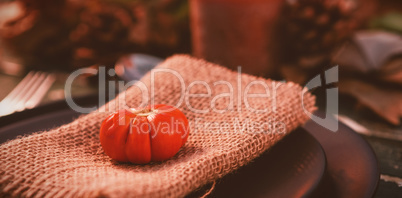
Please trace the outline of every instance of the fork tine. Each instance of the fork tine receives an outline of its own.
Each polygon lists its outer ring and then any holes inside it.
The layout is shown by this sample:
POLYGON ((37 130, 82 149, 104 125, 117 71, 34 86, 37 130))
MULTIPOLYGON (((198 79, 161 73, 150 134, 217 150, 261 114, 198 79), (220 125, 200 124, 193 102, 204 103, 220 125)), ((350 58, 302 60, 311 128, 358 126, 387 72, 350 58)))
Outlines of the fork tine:
MULTIPOLYGON (((11 92, 0 102, 0 107, 1 105, 2 104, 6 104, 13 100, 28 83, 31 79, 35 73, 36 72, 30 71, 32 72, 29 72, 11 92)), ((8 104, 7 106, 9 106, 8 104)))
POLYGON ((15 110, 17 111, 21 111, 25 109, 25 103, 30 100, 30 99, 38 89, 42 83, 45 80, 46 76, 47 75, 41 72, 37 72, 37 78, 32 78, 35 79, 31 81, 29 86, 26 87, 28 88, 23 91, 25 92, 22 92, 15 105, 15 110))
POLYGON ((16 110, 16 106, 19 102, 19 101, 23 99, 27 92, 30 88, 32 84, 36 81, 40 74, 41 73, 35 72, 34 72, 33 76, 29 80, 19 91, 14 97, 10 102, 9 100, 9 108, 16 110))
POLYGON ((27 75, 7 96, 7 97, 0 102, 0 116, 8 115, 9 114, 15 112, 15 105, 23 94, 28 87, 29 89, 29 84, 34 81, 37 77, 37 73, 33 72, 29 72, 27 75))
POLYGON ((37 90, 32 96, 25 104, 25 108, 30 109, 38 105, 39 103, 45 95, 52 85, 56 79, 55 79, 54 75, 50 74, 46 77, 46 78, 41 84, 37 90))
POLYGON ((51 86, 55 80, 55 75, 38 72, 30 71, 24 78, 0 103, 0 116, 7 115, 12 113, 16 111, 21 111, 27 108, 32 108, 36 106, 40 102, 51 86))

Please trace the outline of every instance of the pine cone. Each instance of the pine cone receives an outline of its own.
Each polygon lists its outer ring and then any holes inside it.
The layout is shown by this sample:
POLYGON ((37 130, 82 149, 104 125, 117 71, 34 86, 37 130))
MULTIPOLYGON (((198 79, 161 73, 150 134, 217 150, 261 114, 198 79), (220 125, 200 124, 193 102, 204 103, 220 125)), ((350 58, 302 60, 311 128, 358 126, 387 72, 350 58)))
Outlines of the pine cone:
POLYGON ((183 0, 157 0, 153 1, 141 0, 136 1, 124 0, 119 1, 101 0, 87 1, 65 0, 54 0, 49 2, 45 0, 32 1, 28 0, 19 0, 22 14, 17 18, 8 20, 4 27, 0 25, 0 39, 9 52, 25 66, 30 69, 41 70, 70 70, 95 64, 113 66, 116 60, 123 55, 131 53, 151 53, 157 56, 167 56, 178 52, 185 53, 190 51, 190 44, 187 1, 183 0))
POLYGON ((295 0, 289 1, 283 7, 282 13, 279 25, 279 36, 281 40, 283 58, 281 58, 283 63, 296 65, 306 69, 311 69, 326 63, 333 49, 348 38, 359 25, 353 17, 353 13, 357 7, 357 0, 295 0))

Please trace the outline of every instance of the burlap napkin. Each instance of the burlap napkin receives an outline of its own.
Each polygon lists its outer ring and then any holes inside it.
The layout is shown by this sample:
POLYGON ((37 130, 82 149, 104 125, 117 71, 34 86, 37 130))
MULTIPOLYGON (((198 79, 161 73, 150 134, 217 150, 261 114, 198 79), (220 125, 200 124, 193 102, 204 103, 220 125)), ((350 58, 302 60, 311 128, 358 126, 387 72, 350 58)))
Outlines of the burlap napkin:
POLYGON ((314 108, 314 97, 294 83, 282 83, 237 73, 217 65, 183 55, 178 55, 168 59, 157 67, 154 73, 149 73, 137 84, 97 111, 79 118, 73 122, 56 129, 12 140, 0 146, 0 183, 1 195, 36 197, 129 197, 133 196, 150 197, 181 197, 203 185, 216 179, 248 163, 272 146, 295 128, 304 123, 308 118, 304 110, 312 112, 314 108), (141 104, 143 99, 173 105, 179 104, 179 108, 185 113, 191 123, 191 130, 188 141, 175 157, 164 162, 145 165, 123 164, 111 160, 101 149, 98 135, 101 122, 109 113, 104 110, 111 111, 117 108, 123 108, 124 100, 129 107, 136 107, 141 104))

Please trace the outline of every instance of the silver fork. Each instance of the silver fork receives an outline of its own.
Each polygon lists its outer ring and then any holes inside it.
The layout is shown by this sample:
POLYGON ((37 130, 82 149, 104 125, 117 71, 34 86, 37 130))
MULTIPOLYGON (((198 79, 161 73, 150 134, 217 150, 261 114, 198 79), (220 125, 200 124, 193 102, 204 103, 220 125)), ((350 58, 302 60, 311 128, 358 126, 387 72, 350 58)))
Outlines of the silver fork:
POLYGON ((30 109, 38 105, 43 98, 54 82, 55 78, 53 74, 49 74, 42 72, 30 71, 24 78, 0 103, 0 116, 8 115, 9 114, 27 109, 30 109))

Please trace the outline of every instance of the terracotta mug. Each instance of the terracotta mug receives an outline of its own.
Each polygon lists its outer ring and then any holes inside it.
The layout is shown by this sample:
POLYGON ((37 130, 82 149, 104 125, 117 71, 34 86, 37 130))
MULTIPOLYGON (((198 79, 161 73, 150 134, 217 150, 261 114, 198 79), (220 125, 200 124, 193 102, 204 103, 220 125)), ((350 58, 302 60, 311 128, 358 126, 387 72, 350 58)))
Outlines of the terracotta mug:
POLYGON ((284 0, 190 0, 191 24, 192 35, 193 55, 225 66, 230 68, 236 70, 238 66, 242 66, 242 72, 261 76, 272 77, 275 73, 275 50, 277 43, 275 43, 275 26, 284 0))

